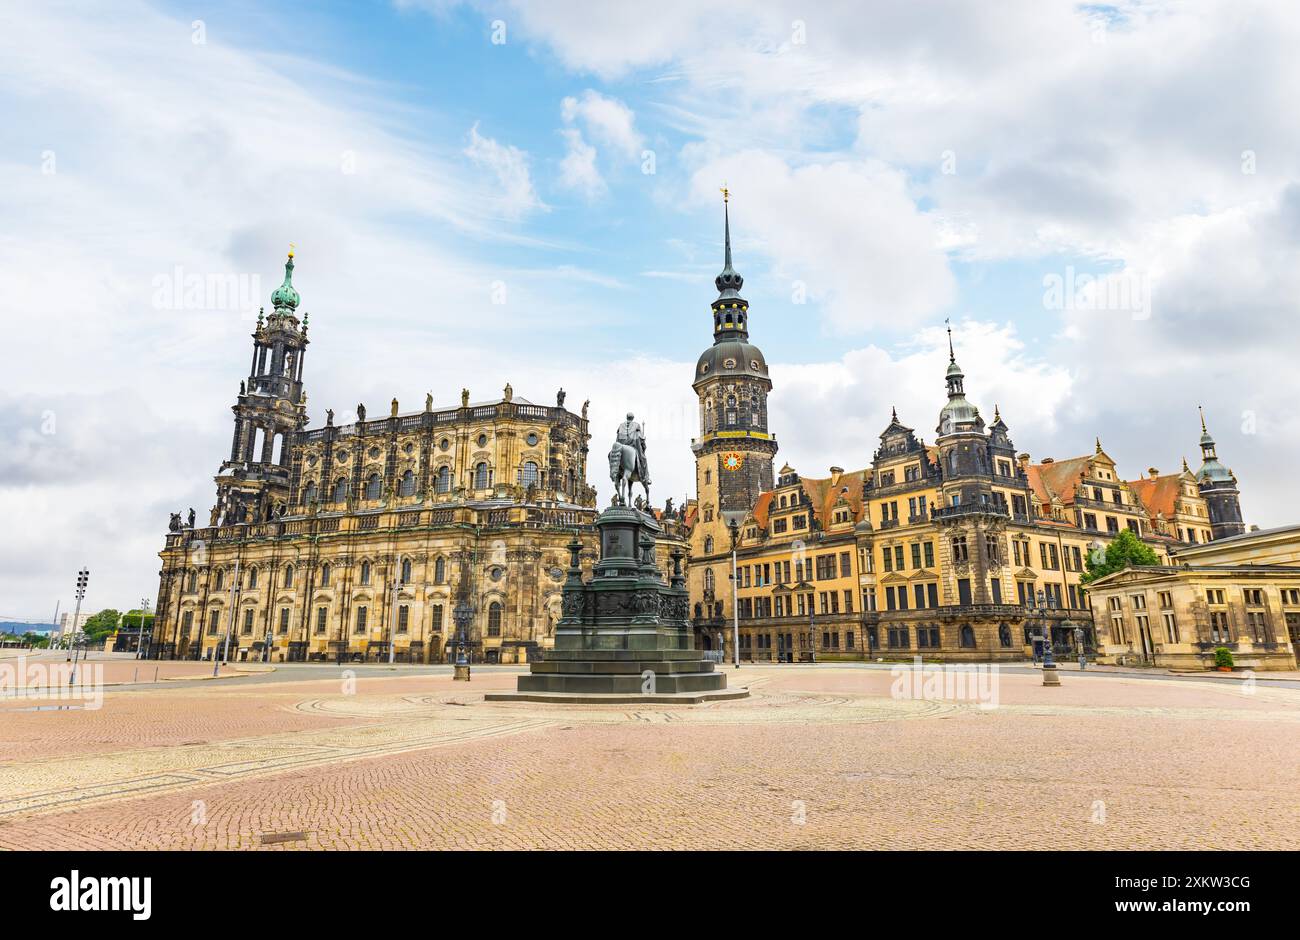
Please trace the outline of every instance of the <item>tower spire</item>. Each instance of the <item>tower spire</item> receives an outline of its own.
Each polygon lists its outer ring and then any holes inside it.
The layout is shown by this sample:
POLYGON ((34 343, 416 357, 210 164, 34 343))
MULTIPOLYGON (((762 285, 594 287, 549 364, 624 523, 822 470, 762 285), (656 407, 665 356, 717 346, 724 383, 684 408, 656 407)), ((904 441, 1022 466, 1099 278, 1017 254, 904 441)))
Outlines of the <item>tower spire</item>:
POLYGON ((948 342, 950 353, 950 363, 955 363, 955 355, 952 336, 952 332, 949 318, 945 318, 945 323, 947 326, 948 342))

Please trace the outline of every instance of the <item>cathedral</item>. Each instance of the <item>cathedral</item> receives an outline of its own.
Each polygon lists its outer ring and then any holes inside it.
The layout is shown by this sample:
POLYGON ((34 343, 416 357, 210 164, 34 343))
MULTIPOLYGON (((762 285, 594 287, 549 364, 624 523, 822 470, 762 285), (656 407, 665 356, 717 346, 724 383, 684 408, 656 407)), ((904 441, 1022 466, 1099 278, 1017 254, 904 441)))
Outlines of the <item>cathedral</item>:
POLYGON ((1047 627, 1055 647, 1070 650, 1079 636, 1090 650, 1097 648, 1092 611, 1081 584, 1087 558, 1124 530, 1132 531, 1166 563, 1176 549, 1244 533, 1236 478, 1219 460, 1202 416, 1201 467, 1125 480, 1098 438, 1091 453, 1058 460, 1018 452, 998 407, 989 423, 967 394, 966 379, 951 340, 932 443, 892 412, 868 464, 854 471, 832 466, 824 477, 803 476, 788 463, 774 476, 777 439, 768 423, 767 399, 773 388, 765 356, 750 340, 749 304, 740 296, 744 278, 733 267, 729 209, 724 203, 724 264, 712 305, 713 343, 698 359, 692 384, 699 400, 699 436, 694 442, 697 498, 688 506, 690 549, 688 580, 698 645, 751 661, 928 657, 946 660, 1023 661, 1047 627))
MULTIPOLYGON (((355 421, 337 425, 330 410, 321 426, 309 427, 304 386, 309 316, 300 313, 291 251, 269 315, 258 314, 249 369, 234 405, 231 449, 216 474, 216 499, 205 527, 174 514, 163 552, 153 657, 281 661, 445 661, 460 636, 476 662, 522 662, 552 643, 569 555, 566 546, 577 532, 584 542, 583 561, 588 568, 594 559, 595 490, 587 483, 588 427, 586 403, 578 414, 566 408, 563 389, 552 404, 536 404, 505 388, 499 397, 477 401, 462 389, 459 404, 439 406, 429 394, 421 411, 403 411, 395 398, 385 414, 371 416, 358 404, 355 421)), ((677 539, 669 525, 664 539, 677 539)))

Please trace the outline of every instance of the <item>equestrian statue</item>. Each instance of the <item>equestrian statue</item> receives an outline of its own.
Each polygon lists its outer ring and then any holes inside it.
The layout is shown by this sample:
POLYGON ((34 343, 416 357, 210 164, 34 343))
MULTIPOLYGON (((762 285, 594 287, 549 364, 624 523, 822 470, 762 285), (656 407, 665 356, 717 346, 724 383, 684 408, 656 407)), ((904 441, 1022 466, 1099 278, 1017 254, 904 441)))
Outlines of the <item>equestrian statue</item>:
POLYGON ((616 487, 614 505, 627 506, 631 498, 631 488, 634 483, 641 483, 645 492, 645 506, 650 506, 648 465, 646 458, 646 442, 642 424, 634 420, 634 415, 629 412, 625 422, 619 425, 616 438, 609 454, 610 476, 616 487))

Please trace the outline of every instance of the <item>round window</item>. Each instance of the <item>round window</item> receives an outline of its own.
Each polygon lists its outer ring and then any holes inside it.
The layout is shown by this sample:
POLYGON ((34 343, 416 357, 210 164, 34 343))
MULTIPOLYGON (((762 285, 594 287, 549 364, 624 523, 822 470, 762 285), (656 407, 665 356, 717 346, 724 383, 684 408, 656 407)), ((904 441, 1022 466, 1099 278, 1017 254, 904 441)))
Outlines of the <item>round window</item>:
POLYGON ((729 358, 725 360, 723 364, 725 368, 730 369, 735 368, 736 364, 736 360, 733 358, 729 358))
POLYGON ((450 445, 449 439, 444 437, 439 444, 440 449, 445 452, 449 449, 450 445))
POLYGON ((477 444, 481 447, 485 446, 487 442, 487 438, 486 434, 480 434, 477 439, 477 444))
POLYGON ((380 452, 377 447, 371 447, 368 452, 368 456, 373 459, 378 457, 380 452))
POLYGON ((760 362, 756 358, 750 362, 751 369, 757 372, 761 370, 761 366, 760 362))
POLYGON ((526 440, 529 446, 536 446, 539 439, 537 433, 529 433, 526 438, 526 440))
POLYGON ((408 455, 414 452, 414 445, 411 443, 407 443, 404 447, 404 452, 408 455))
POLYGON ((707 373, 709 369, 709 365, 707 362, 701 364, 700 369, 701 373, 707 373))
POLYGON ((348 459, 348 452, 345 450, 339 450, 336 454, 336 458, 341 461, 348 459))

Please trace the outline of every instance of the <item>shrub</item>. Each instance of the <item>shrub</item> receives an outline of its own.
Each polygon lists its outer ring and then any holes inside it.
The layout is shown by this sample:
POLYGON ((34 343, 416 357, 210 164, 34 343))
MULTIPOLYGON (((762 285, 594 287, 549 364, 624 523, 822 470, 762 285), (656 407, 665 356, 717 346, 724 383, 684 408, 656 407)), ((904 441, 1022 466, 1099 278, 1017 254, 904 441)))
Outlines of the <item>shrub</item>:
POLYGON ((1234 660, 1231 650, 1225 647, 1217 647, 1214 652, 1214 662, 1216 667, 1234 667, 1234 660))

